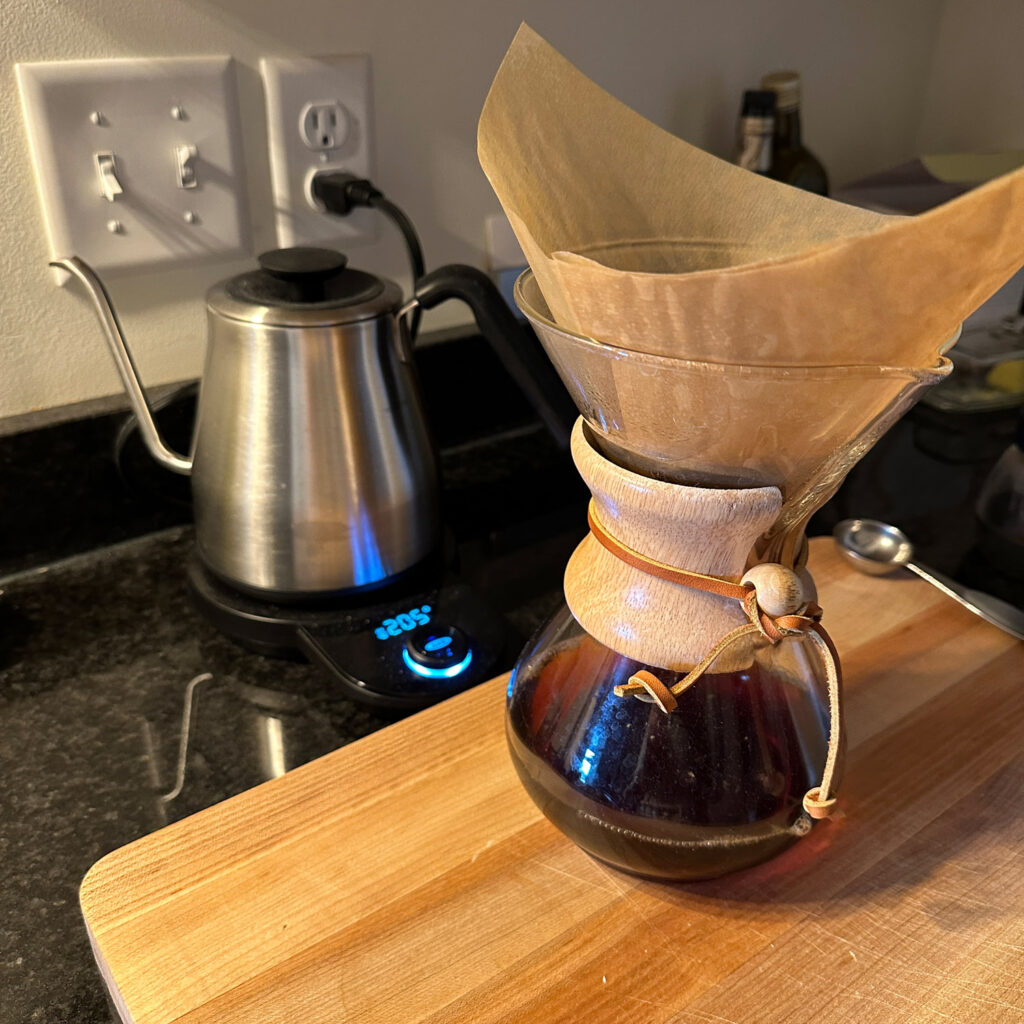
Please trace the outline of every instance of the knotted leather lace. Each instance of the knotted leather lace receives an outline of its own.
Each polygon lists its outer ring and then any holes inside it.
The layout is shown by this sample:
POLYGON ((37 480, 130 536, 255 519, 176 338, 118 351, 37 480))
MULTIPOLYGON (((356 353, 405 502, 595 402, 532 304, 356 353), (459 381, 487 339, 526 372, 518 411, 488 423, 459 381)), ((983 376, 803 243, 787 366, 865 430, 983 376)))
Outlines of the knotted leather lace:
POLYGON ((830 726, 827 752, 820 785, 807 791, 803 798, 803 808, 810 817, 823 818, 831 814, 836 804, 833 782, 842 731, 841 678, 838 654, 830 637, 820 623, 822 609, 811 602, 798 613, 772 617, 758 605, 756 588, 753 583, 742 584, 720 577, 689 571, 657 561, 627 546, 608 532, 596 516, 595 505, 592 500, 588 509, 588 522, 592 534, 599 543, 623 562, 651 576, 740 602, 749 621, 725 634, 684 677, 670 688, 648 670, 640 670, 613 690, 617 696, 633 696, 645 693, 667 714, 678 707, 677 697, 697 681, 726 649, 745 638, 759 636, 774 646, 787 637, 806 637, 814 644, 826 672, 830 711, 830 726))

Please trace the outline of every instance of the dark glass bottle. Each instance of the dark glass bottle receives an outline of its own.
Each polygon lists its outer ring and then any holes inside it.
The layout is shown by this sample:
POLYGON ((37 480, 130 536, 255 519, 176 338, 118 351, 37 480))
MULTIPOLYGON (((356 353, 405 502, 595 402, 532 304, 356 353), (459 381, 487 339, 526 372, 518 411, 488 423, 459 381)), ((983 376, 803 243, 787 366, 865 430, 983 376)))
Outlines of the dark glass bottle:
POLYGON ((762 80, 762 89, 773 91, 777 98, 771 161, 767 174, 771 178, 810 192, 825 196, 829 193, 828 178, 824 166, 802 143, 800 108, 800 75, 794 71, 780 71, 765 76, 762 80))
POLYGON ((737 157, 735 161, 737 165, 758 174, 767 175, 771 164, 772 144, 775 122, 776 94, 769 90, 746 90, 743 95, 739 124, 737 157))

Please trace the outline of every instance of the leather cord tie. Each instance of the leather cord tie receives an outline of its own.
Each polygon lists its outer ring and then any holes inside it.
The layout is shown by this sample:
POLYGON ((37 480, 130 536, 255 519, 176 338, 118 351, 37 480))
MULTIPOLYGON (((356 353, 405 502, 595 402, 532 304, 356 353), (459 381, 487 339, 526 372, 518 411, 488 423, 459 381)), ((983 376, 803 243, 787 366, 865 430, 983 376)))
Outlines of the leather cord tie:
POLYGON ((588 522, 592 534, 599 543, 623 562, 653 577, 740 602, 749 621, 724 635, 683 679, 669 687, 648 670, 641 670, 632 675, 627 683, 616 686, 613 691, 620 697, 645 695, 668 714, 677 709, 679 695, 699 680, 721 654, 735 643, 747 638, 760 637, 774 646, 788 637, 804 637, 813 643, 826 672, 830 711, 830 728, 826 758, 820 785, 807 791, 803 798, 803 808, 810 817, 820 819, 829 816, 835 808, 836 798, 832 783, 842 735, 841 678, 839 656, 831 639, 820 623, 822 609, 814 603, 808 603, 795 613, 771 616, 760 606, 755 585, 681 569, 650 558, 624 544, 607 531, 597 517, 593 500, 588 509, 588 522))

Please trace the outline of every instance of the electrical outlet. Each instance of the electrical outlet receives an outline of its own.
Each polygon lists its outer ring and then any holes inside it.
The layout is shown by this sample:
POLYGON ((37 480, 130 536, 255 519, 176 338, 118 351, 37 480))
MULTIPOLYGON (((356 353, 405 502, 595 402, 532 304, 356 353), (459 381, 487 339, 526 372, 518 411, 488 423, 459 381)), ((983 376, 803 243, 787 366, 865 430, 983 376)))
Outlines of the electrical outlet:
POLYGON ((230 258, 250 251, 233 61, 228 57, 49 62, 17 65, 17 74, 52 257, 78 256, 99 271, 118 271, 194 261, 206 257, 230 258))
POLYGON ((311 58, 264 58, 259 62, 266 95, 268 140, 277 238, 282 247, 313 244, 341 246, 372 241, 378 236, 378 216, 372 210, 356 209, 344 218, 324 212, 316 203, 310 191, 312 177, 319 170, 344 170, 364 178, 372 175, 371 63, 367 54, 311 58))
POLYGON ((341 147, 348 138, 349 128, 349 119, 344 107, 338 102, 325 101, 317 103, 309 103, 303 109, 300 115, 300 132, 307 147, 317 152, 328 152, 341 147))

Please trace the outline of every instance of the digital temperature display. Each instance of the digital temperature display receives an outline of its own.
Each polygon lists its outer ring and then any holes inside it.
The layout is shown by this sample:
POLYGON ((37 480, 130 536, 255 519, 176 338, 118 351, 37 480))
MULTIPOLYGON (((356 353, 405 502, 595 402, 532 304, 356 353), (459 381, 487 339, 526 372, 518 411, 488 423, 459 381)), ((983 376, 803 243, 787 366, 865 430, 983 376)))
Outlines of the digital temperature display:
POLYGON ((422 625, 427 625, 430 621, 431 606, 423 605, 398 614, 391 618, 384 619, 374 630, 375 636, 382 641, 409 632, 422 625))

